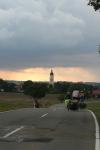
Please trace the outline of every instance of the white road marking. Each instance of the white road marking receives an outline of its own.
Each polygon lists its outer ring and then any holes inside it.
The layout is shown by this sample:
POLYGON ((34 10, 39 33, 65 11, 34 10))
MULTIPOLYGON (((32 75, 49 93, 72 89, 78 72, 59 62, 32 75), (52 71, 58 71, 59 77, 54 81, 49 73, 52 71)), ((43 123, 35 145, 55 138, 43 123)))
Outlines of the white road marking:
POLYGON ((9 133, 2 137, 5 138, 6 138, 19 131, 25 127, 21 126, 22 127, 18 128, 13 131, 9 133))
POLYGON ((92 111, 88 110, 92 115, 95 121, 95 129, 96 127, 95 131, 95 135, 96 139, 95 144, 95 150, 100 150, 99 147, 100 149, 100 138, 99 133, 100 135, 99 131, 100 133, 99 128, 98 122, 95 115, 92 111))
POLYGON ((39 118, 42 118, 46 116, 47 115, 49 114, 47 113, 43 115, 39 118))

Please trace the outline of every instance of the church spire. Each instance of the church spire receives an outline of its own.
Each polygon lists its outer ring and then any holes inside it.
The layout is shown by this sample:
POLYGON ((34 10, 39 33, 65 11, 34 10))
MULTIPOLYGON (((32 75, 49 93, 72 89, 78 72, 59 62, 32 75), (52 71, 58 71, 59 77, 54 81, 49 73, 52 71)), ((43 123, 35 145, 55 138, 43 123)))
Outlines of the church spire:
POLYGON ((52 68, 50 74, 50 75, 54 75, 52 68))
POLYGON ((53 87, 54 85, 54 74, 52 69, 51 68, 50 77, 50 83, 53 87))

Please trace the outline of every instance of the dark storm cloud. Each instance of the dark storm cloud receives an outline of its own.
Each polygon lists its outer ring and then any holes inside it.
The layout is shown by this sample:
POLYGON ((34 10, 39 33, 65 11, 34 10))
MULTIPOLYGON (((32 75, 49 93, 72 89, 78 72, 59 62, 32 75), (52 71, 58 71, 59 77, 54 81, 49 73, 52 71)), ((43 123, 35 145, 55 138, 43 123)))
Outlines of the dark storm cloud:
POLYGON ((99 59, 96 52, 96 48, 99 42, 100 42, 99 38, 100 32, 99 28, 100 26, 100 22, 98 19, 99 16, 98 13, 94 15, 94 13, 91 9, 87 7, 85 2, 81 0, 75 0, 74 4, 69 0, 61 0, 63 1, 57 0, 29 0, 31 1, 23 0, 2 0, 0 3, 0 68, 7 69, 19 69, 33 67, 47 67, 58 66, 73 67, 77 66, 82 67, 94 67, 99 66, 99 59))

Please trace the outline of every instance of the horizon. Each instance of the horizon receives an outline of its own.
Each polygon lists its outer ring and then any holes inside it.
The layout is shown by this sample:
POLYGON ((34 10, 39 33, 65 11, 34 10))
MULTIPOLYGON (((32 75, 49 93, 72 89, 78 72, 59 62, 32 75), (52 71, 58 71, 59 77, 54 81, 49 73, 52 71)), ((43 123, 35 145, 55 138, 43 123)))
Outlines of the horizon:
MULTIPOLYGON (((63 81, 57 80, 59 81, 54 81, 54 83, 61 82, 75 83, 81 83, 85 84, 86 83, 91 83, 89 84, 93 83, 96 84, 100 84, 100 82, 86 81, 88 82, 82 81, 67 81, 61 80, 63 81)), ((24 82, 29 81, 36 82, 49 83, 51 81, 47 80, 49 81, 40 81, 36 80, 38 81, 30 80, 5 80, 2 78, 0 78, 1 79, 8 82, 24 82)))
MULTIPOLYGON (((0 71, 0 73, 1 77, 5 80, 12 80, 23 81, 27 80, 38 81, 47 81, 45 82, 49 81, 50 74, 51 68, 47 69, 49 68, 32 68, 28 69, 20 70, 15 71, 17 70, 5 71, 3 69, 3 72, 0 71)), ((99 82, 99 80, 96 80, 96 78, 95 74, 92 73, 87 70, 77 67, 76 68, 72 68, 66 67, 66 68, 61 67, 53 68, 52 66, 52 69, 54 73, 54 80, 57 81, 61 81, 78 82, 99 82)))

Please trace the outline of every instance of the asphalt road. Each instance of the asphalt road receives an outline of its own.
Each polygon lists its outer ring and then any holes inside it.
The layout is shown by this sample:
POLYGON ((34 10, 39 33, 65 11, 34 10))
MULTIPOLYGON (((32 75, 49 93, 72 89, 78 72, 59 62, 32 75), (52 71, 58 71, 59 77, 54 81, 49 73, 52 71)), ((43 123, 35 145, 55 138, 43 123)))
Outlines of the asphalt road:
POLYGON ((80 111, 70 111, 68 112, 65 108, 63 104, 59 104, 61 105, 56 105, 47 109, 48 108, 32 109, 23 109, 1 113, 0 114, 0 150, 95 150, 95 127, 94 120, 92 116, 89 112, 85 110, 80 111))

